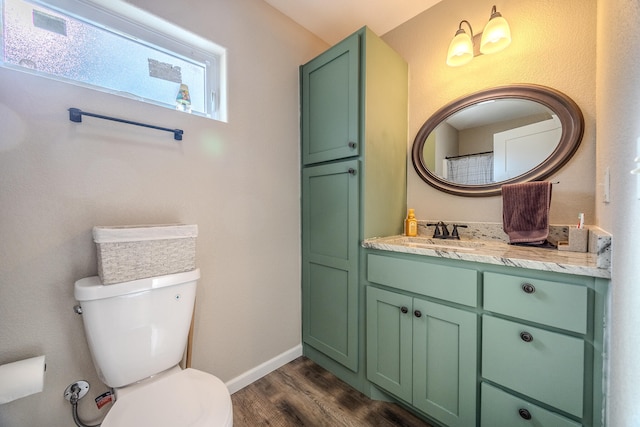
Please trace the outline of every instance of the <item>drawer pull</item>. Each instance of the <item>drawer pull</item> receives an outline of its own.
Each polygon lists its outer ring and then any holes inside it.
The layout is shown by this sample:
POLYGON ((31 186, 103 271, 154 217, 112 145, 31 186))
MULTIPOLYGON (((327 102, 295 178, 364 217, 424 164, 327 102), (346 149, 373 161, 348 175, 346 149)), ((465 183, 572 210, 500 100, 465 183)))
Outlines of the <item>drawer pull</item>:
POLYGON ((526 420, 531 420, 532 417, 530 413, 527 409, 523 408, 520 408, 518 411, 520 417, 526 420))
POLYGON ((535 286, 529 283, 523 283, 522 285, 522 289, 525 293, 530 294, 532 294, 536 291, 535 286))
POLYGON ((408 308, 404 306, 401 307, 401 312, 404 314, 408 313, 408 308))
POLYGON ((533 341, 533 337, 530 333, 526 332, 521 332, 520 335, 520 337, 523 341, 528 343, 533 341))
POLYGON ((415 310, 414 313, 415 317, 420 318, 422 315, 421 311, 417 310, 415 310))

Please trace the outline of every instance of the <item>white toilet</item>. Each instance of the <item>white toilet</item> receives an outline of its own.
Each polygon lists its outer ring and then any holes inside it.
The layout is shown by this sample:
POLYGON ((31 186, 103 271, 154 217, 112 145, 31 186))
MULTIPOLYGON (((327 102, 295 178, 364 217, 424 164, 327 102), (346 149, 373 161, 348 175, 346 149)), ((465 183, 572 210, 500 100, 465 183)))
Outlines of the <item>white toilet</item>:
POLYGON ((177 364, 182 360, 192 316, 199 270, 108 285, 103 285, 97 276, 81 279, 75 283, 75 299, 80 302, 86 335, 98 375, 105 384, 115 389, 116 400, 101 425, 105 427, 152 426, 157 427, 229 427, 233 425, 233 414, 230 394, 224 383, 215 376, 193 369, 182 370, 177 364))

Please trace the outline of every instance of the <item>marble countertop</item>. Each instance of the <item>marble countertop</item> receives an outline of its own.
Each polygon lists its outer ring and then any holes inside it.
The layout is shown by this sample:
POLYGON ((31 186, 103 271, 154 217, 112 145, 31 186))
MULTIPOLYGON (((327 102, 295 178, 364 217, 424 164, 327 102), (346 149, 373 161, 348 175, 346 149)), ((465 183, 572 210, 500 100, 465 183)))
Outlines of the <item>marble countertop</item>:
POLYGON ((420 236, 413 238, 400 235, 363 240, 362 246, 366 248, 444 258, 531 269, 603 278, 611 278, 611 273, 607 263, 603 263, 600 258, 602 251, 581 253, 531 247, 515 246, 499 240, 448 240, 432 239, 425 236, 420 236))

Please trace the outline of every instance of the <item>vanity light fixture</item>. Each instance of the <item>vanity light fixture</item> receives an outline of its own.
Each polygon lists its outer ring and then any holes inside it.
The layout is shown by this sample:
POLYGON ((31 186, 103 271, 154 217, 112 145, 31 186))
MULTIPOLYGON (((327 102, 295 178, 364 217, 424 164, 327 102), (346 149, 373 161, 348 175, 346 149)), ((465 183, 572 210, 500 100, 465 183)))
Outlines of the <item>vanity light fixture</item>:
POLYGON ((484 54, 490 54, 499 52, 506 48, 511 42, 511 34, 509 24, 496 9, 495 4, 492 8, 490 19, 485 26, 482 34, 480 48, 480 52, 484 54))
POLYGON ((471 61, 474 55, 473 32, 472 28, 469 22, 463 19, 459 24, 459 28, 449 46, 447 58, 447 65, 454 67, 463 65, 471 61), (471 35, 467 34, 462 27, 463 23, 466 23, 469 29, 471 35))
POLYGON ((454 67, 460 66, 470 62, 473 57, 482 54, 487 54, 496 53, 506 48, 511 42, 511 34, 509 24, 496 9, 495 4, 491 11, 491 15, 489 20, 485 26, 483 32, 474 36, 472 28, 469 22, 465 20, 461 21, 458 29, 449 47, 447 57, 447 65, 454 67), (462 27, 465 22, 469 28, 470 35, 466 33, 462 27), (474 50, 475 46, 479 46, 479 51, 474 50))

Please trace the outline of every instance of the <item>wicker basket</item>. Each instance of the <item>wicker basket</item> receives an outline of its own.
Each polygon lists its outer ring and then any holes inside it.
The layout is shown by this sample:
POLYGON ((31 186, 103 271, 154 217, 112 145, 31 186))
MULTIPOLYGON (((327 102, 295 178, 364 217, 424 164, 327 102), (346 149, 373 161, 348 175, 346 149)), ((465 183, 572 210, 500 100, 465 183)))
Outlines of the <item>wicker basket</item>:
POLYGON ((93 227, 93 235, 97 247, 98 273, 104 285, 188 271, 195 269, 195 242, 197 235, 197 225, 179 225, 128 226, 124 227, 93 227))

